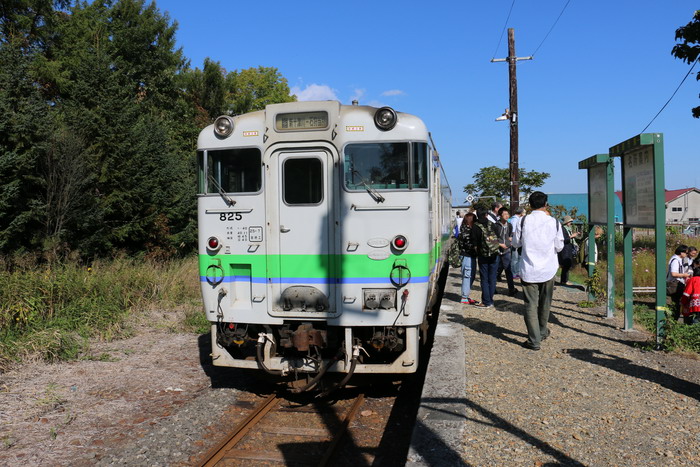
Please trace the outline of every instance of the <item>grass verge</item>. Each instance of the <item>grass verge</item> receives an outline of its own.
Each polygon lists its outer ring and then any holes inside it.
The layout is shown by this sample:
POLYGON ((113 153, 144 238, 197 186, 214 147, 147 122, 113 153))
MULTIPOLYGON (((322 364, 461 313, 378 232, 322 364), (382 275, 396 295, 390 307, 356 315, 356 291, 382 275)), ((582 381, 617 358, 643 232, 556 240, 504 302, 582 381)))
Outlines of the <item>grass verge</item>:
POLYGON ((53 361, 79 358, 86 350, 89 339, 111 340, 131 336, 131 320, 154 310, 178 310, 184 318, 173 328, 181 331, 208 332, 208 325, 201 309, 196 256, 186 259, 158 262, 121 258, 99 261, 87 266, 72 262, 48 264, 33 266, 3 263, 0 276, 0 372, 13 363, 34 358, 53 361))

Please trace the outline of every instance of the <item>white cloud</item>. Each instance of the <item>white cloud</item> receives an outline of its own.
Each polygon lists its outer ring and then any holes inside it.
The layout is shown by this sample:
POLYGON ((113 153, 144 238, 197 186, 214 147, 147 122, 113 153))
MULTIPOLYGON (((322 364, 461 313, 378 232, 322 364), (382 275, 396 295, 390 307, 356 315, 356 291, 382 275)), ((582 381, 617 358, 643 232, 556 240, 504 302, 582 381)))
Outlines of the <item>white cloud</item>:
POLYGON ((397 96, 406 94, 404 92, 404 91, 396 89, 394 90, 390 90, 386 91, 381 94, 383 96, 397 96))
POLYGON ((351 103, 354 100, 358 100, 358 102, 362 103, 361 99, 365 96, 367 90, 359 88, 354 90, 354 94, 350 99, 351 103))
POLYGON ((296 95, 299 102, 300 101, 329 100, 338 100, 335 90, 326 85, 311 84, 306 86, 303 90, 297 86, 291 87, 291 94, 296 95))

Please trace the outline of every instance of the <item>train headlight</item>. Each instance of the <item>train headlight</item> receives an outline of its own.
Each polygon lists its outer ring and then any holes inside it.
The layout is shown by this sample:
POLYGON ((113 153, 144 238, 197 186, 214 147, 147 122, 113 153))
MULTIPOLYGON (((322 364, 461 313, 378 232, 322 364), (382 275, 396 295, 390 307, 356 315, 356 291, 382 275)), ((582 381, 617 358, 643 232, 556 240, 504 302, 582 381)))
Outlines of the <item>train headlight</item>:
POLYGON ((207 241, 207 248, 213 251, 218 251, 221 247, 221 243, 217 237, 216 237, 211 236, 207 241))
POLYGON ((392 108, 388 107, 382 107, 375 112, 374 119, 375 124, 380 130, 385 131, 391 130, 396 124, 398 119, 397 114, 392 108))
POLYGON ((408 244, 407 238, 402 235, 398 235, 393 238, 392 243, 393 248, 397 250, 402 251, 406 249, 408 244))
POLYGON ((233 132, 234 126, 233 118, 229 116, 220 116, 215 120, 214 125, 214 130, 217 135, 221 137, 227 137, 233 132))

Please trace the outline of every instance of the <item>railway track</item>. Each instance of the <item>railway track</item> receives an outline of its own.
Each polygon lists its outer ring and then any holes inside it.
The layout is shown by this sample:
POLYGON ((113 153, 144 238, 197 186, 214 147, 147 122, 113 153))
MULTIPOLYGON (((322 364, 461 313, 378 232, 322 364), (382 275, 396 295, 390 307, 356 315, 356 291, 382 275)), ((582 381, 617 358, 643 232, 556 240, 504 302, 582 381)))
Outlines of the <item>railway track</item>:
POLYGON ((365 400, 363 393, 358 393, 355 397, 333 403, 322 401, 315 401, 308 404, 298 404, 283 398, 276 394, 270 395, 257 405, 245 419, 233 429, 215 446, 208 451, 197 465, 202 466, 269 465, 310 465, 325 466, 330 464, 344 435, 365 400))

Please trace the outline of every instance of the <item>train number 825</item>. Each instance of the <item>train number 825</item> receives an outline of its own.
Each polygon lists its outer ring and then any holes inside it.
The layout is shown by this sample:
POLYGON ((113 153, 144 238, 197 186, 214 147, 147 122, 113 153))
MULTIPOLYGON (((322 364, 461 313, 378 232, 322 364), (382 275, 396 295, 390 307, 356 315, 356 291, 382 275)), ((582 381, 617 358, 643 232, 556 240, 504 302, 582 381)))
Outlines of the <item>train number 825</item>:
POLYGON ((219 217, 220 221, 234 221, 234 220, 238 221, 242 220, 242 213, 238 212, 231 212, 227 213, 220 213, 219 217))

